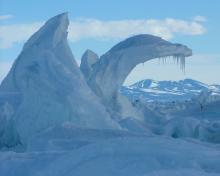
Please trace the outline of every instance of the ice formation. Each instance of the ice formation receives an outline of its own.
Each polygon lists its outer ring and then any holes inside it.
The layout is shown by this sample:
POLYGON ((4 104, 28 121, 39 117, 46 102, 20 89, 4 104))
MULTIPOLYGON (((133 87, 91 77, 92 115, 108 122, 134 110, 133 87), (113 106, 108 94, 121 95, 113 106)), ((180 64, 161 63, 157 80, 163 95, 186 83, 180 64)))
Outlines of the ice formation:
POLYGON ((192 51, 187 47, 183 45, 179 44, 174 44, 170 42, 166 41, 159 37, 153 36, 154 35, 141 34, 129 38, 121 42, 113 47, 106 53, 100 57, 93 67, 93 71, 89 80, 88 83, 91 88, 102 100, 107 107, 113 112, 118 112, 122 115, 124 111, 127 111, 127 109, 133 109, 130 107, 126 107, 122 104, 126 102, 120 103, 121 98, 118 92, 126 78, 135 66, 140 63, 143 63, 149 60, 159 58, 164 58, 169 56, 173 56, 177 62, 180 62, 181 69, 184 70, 185 65, 184 58, 192 55, 192 51))
MULTIPOLYGON (((0 98, 10 103, 14 111, 10 121, 13 121, 14 129, 19 133, 16 135, 21 137, 22 143, 26 143, 27 140, 35 134, 50 127, 61 123, 65 121, 72 121, 77 126, 88 128, 119 128, 119 126, 112 120, 97 96, 89 88, 76 62, 68 45, 67 38, 67 28, 69 23, 67 15, 65 13, 52 18, 46 22, 44 26, 29 39, 25 44, 22 51, 16 60, 8 75, 3 81, 0 88, 0 95, 5 95, 0 98), (16 99, 21 102, 13 103, 16 99)), ((0 119, 5 122, 5 116, 1 115, 0 119)), ((3 133, 7 134, 7 127, 3 133)), ((0 141, 3 140, 0 135, 0 141)))
POLYGON ((99 58, 97 54, 92 51, 88 49, 83 55, 81 60, 80 69, 84 75, 84 76, 86 79, 87 80, 89 79, 93 71, 93 65, 97 62, 99 58))
MULTIPOLYGON (((174 55, 173 57, 172 55, 174 63, 178 64, 176 65, 179 66, 181 70, 185 73, 185 56, 174 55)), ((159 63, 166 64, 167 60, 167 58, 169 59, 170 57, 161 57, 159 59, 159 63)))
MULTIPOLYGON (((192 176, 199 175, 216 176, 220 174, 219 125, 216 119, 220 117, 218 112, 220 101, 207 103, 206 94, 202 94, 198 101, 208 104, 205 112, 212 116, 201 124, 200 114, 195 114, 200 107, 190 105, 187 119, 186 112, 176 113, 178 118, 168 119, 160 114, 162 110, 157 107, 150 109, 140 100, 132 102, 117 92, 130 72, 137 64, 146 62, 151 59, 173 56, 184 70, 184 58, 191 55, 192 51, 184 45, 170 43, 158 37, 150 35, 137 35, 119 43, 99 58, 94 52, 87 50, 83 56, 80 69, 76 63, 67 42, 67 29, 69 22, 66 13, 52 18, 36 33, 27 41, 9 73, 0 86, 0 175, 15 176, 21 175, 26 176, 58 176, 62 175, 69 176, 101 175, 110 176, 116 175, 125 176, 164 176, 169 175, 178 176, 187 175, 192 176)), ((175 108, 179 108, 182 104, 177 104, 175 108)))

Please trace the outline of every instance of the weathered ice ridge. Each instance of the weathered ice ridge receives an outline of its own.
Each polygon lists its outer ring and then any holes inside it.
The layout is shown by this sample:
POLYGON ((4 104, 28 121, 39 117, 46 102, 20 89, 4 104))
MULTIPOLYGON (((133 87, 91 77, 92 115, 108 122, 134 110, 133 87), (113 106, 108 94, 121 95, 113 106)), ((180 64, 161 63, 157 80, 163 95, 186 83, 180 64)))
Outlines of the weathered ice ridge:
POLYGON ((76 62, 67 42, 67 30, 69 21, 66 13, 54 17, 47 21, 43 27, 32 36, 25 44, 22 51, 16 60, 7 76, 3 81, 0 88, 0 99, 1 105, 4 110, 0 115, 1 126, 0 129, 0 148, 6 145, 10 147, 14 145, 27 143, 27 140, 39 132, 48 128, 62 123, 66 121, 70 121, 79 127, 85 128, 108 129, 116 129, 120 127, 110 117, 105 108, 100 102, 99 98, 94 94, 88 86, 76 62))
POLYGON ((110 110, 114 114, 116 110, 121 114, 129 109, 126 107, 123 108, 126 100, 123 100, 123 103, 120 103, 122 98, 118 93, 125 80, 134 67, 139 63, 143 63, 149 60, 159 58, 165 58, 171 56, 175 59, 183 71, 185 66, 185 57, 192 56, 192 50, 186 46, 179 44, 174 44, 170 42, 166 41, 159 37, 153 36, 154 35, 141 34, 129 38, 119 43, 111 48, 108 52, 101 56, 99 60, 95 63, 93 67, 93 71, 88 82, 89 85, 94 92, 100 97, 101 97, 104 103, 110 110))
POLYGON ((87 50, 83 55, 81 60, 80 69, 81 70, 83 74, 87 81, 89 79, 93 71, 93 67, 96 62, 97 62, 99 58, 97 54, 90 50, 87 50))
POLYGON ((81 128, 100 129, 121 129, 121 120, 128 118, 142 120, 144 115, 142 111, 133 107, 127 98, 118 94, 119 89, 130 72, 137 64, 145 62, 151 59, 173 56, 179 61, 179 57, 183 68, 184 62, 184 58, 191 55, 192 51, 184 45, 178 44, 173 44, 158 37, 150 35, 140 35, 134 36, 123 41, 113 47, 105 54, 100 57, 90 50, 87 50, 83 56, 80 68, 78 66, 71 51, 67 41, 67 30, 69 22, 66 12, 50 19, 34 34, 30 38, 25 44, 22 51, 16 60, 7 76, 3 81, 0 87, 0 106, 1 110, 0 117, 0 148, 27 144, 30 138, 49 128, 63 123, 68 121, 81 128))

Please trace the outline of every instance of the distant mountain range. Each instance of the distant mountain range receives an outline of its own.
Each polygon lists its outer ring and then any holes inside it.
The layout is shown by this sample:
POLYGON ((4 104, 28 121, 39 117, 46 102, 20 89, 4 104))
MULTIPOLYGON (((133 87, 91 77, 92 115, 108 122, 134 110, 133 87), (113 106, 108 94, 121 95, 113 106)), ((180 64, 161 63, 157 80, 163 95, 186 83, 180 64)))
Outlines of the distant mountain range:
POLYGON ((134 101, 137 99, 141 99, 148 102, 153 101, 167 102, 174 101, 183 101, 191 99, 198 96, 203 92, 211 92, 211 95, 220 97, 220 85, 208 85, 204 83, 194 80, 190 79, 186 79, 178 81, 157 81, 150 79, 146 79, 138 82, 132 85, 128 86, 123 86, 121 89, 121 93, 126 96, 130 99, 134 101))

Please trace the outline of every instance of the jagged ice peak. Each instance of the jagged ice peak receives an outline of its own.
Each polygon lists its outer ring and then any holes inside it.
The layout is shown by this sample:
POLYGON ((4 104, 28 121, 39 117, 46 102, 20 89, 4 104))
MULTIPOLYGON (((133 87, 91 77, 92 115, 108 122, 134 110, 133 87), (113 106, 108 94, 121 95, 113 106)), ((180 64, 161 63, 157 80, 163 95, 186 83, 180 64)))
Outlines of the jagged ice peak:
POLYGON ((52 45, 54 47, 62 41, 67 39, 67 31, 69 24, 68 13, 62 13, 48 20, 41 29, 31 36, 29 40, 25 43, 24 48, 28 48, 32 46, 37 43, 39 48, 40 45, 41 46, 45 48, 52 45))

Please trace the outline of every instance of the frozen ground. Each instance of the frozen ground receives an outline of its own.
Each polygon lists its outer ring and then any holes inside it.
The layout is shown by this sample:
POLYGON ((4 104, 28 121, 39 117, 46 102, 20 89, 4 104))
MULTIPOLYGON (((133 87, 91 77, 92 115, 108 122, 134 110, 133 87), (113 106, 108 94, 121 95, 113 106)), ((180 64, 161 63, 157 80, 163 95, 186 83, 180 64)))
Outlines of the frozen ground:
POLYGON ((188 176, 209 175, 216 176, 220 174, 220 145, 200 142, 196 140, 188 139, 175 139, 164 136, 158 136, 147 134, 134 134, 122 131, 108 130, 91 130, 79 129, 70 124, 66 124, 49 130, 32 140, 32 145, 28 150, 28 152, 22 153, 10 152, 1 152, 0 157, 0 167, 1 175, 14 176, 26 176, 30 175, 35 176, 71 176, 100 175, 111 176, 115 175, 124 176, 143 176, 147 175, 158 176, 162 175, 166 176, 170 175, 179 176, 190 175, 188 176))

